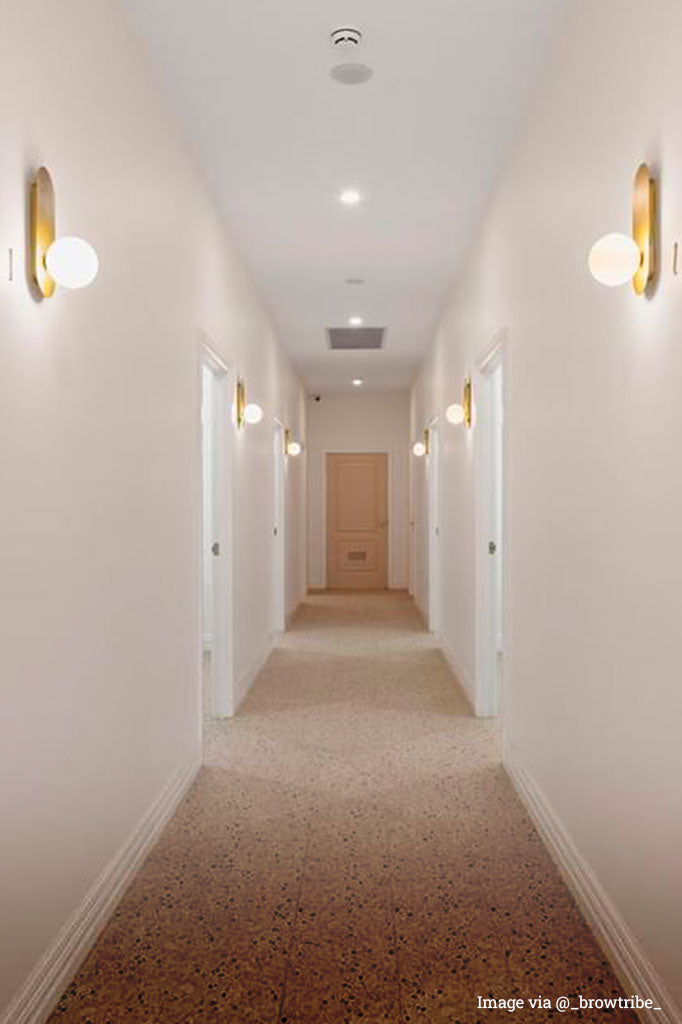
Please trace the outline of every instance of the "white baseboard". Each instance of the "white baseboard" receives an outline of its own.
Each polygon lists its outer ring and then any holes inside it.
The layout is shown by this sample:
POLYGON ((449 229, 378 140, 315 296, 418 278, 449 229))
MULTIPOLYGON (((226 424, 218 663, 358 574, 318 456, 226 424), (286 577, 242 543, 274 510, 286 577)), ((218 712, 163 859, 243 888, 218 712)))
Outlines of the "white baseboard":
POLYGON ((643 1024, 682 1024, 682 1012, 673 1000, 632 931, 608 895, 591 867, 577 848, 570 835, 532 775, 516 762, 505 762, 505 767, 519 795, 556 862, 602 948, 612 963, 628 996, 636 993, 644 999, 651 999, 660 1010, 641 1009, 637 1012, 643 1024))
POLYGON ((273 649, 273 636, 271 635, 257 654, 235 680, 234 695, 234 714, 236 712, 254 683, 256 678, 266 663, 273 649))
POLYGON ((459 658, 446 639, 442 636, 438 634, 437 641, 453 673, 457 678, 461 684, 469 701, 471 708, 475 708, 475 700, 476 696, 474 683, 469 674, 464 668, 459 658))
POLYGON ((54 1010, 58 1000, 106 924, 121 896, 193 781, 200 767, 199 761, 182 767, 174 773, 128 839, 103 871, 59 933, 54 941, 35 966, 0 1018, 0 1024, 42 1024, 54 1010))

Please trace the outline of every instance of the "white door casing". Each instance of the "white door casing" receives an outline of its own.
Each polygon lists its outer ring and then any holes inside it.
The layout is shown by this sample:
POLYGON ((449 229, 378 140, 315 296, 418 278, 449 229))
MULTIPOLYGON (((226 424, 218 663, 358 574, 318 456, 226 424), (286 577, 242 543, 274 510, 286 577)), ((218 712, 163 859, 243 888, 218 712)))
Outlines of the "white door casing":
POLYGON ((202 522, 201 561, 203 581, 201 591, 204 608, 202 635, 203 644, 210 642, 211 660, 211 712, 213 716, 222 718, 234 715, 233 622, 233 516, 232 453, 234 376, 228 366, 207 342, 203 341, 200 348, 202 407, 202 522))
POLYGON ((505 335, 500 332, 476 363, 473 384, 475 418, 474 422, 476 546, 476 626, 475 649, 476 671, 476 715, 488 717, 499 714, 501 705, 501 685, 505 640, 504 620, 505 616, 506 556, 505 491, 505 335))

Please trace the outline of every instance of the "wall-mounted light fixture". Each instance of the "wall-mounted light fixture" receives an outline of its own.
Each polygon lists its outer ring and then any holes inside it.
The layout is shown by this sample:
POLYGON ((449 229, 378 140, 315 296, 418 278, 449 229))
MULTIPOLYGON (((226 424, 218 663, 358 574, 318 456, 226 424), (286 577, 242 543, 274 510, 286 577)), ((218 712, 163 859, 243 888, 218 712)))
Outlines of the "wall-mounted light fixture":
POLYGON ((246 398, 246 386, 243 378, 238 378, 236 386, 236 418, 237 426, 240 428, 247 424, 251 425, 259 423, 263 418, 263 410, 257 403, 247 403, 246 398))
POLYGON ((415 442, 412 447, 412 451, 415 457, 421 458, 428 454, 430 445, 429 444, 430 439, 429 436, 429 430, 425 429, 423 433, 423 440, 415 442))
POLYGON ((56 237, 54 188, 50 174, 44 166, 37 171, 31 184, 30 209, 30 231, 31 267, 35 284, 43 297, 51 297, 54 293, 56 284, 71 289, 84 288, 97 277, 99 266, 98 256, 93 246, 84 239, 76 236, 56 237))
POLYGON ((449 423, 453 425, 459 425, 463 423, 469 428, 472 423, 472 383, 470 378, 466 378, 463 384, 462 399, 461 403, 454 403, 447 407, 445 415, 449 423))
POLYGON ((469 377, 464 380, 462 399, 463 413, 464 422, 468 429, 472 426, 473 418, 473 396, 472 379, 469 377))
POLYGON ((285 440, 284 444, 285 450, 285 455, 295 457, 301 454, 303 447, 301 443, 294 440, 292 436, 291 431, 287 428, 285 432, 285 440))
POLYGON ((633 224, 632 237, 618 233, 611 233, 603 236, 595 243, 590 251, 588 263, 591 274, 598 282, 610 287, 619 286, 631 281, 636 294, 641 296, 656 273, 656 236, 655 232, 656 204, 656 184, 647 165, 643 163, 636 172, 633 193, 633 224))

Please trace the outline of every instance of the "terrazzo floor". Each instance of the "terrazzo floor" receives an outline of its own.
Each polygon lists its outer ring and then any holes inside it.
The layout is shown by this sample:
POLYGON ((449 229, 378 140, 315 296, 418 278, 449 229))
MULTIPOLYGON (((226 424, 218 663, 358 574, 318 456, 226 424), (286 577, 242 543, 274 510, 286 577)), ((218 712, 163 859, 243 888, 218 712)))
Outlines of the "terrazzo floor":
MULTIPOLYGON (((529 1024, 562 1016, 547 1009, 480 1009, 478 999, 622 995, 620 987, 500 767, 498 724, 473 718, 462 693, 406 595, 309 596, 233 721, 205 721, 206 762, 199 778, 159 840, 49 1022, 169 1024, 220 1021, 248 1024, 473 1024, 514 1019, 529 1024)), ((588 1010, 568 1015, 583 1021, 636 1022, 633 1012, 588 1010)))

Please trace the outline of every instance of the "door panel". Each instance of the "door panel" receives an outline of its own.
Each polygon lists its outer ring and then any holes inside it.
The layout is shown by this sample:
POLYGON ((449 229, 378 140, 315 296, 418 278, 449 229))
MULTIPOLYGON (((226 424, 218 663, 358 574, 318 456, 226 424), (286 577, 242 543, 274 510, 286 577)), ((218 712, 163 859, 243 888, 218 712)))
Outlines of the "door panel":
POLYGON ((327 454, 327 586, 333 588, 370 589, 383 589, 387 587, 387 542, 388 530, 387 453, 368 453, 364 454, 327 454))

